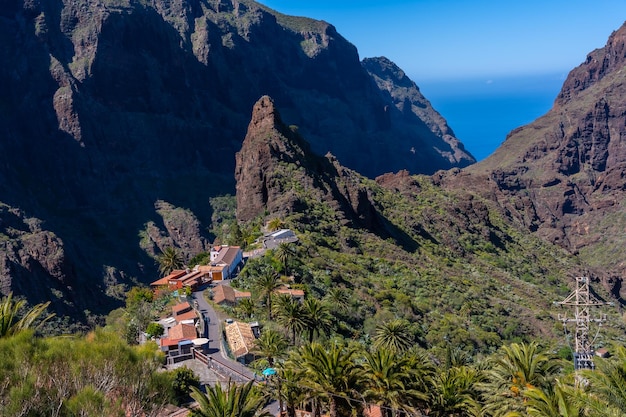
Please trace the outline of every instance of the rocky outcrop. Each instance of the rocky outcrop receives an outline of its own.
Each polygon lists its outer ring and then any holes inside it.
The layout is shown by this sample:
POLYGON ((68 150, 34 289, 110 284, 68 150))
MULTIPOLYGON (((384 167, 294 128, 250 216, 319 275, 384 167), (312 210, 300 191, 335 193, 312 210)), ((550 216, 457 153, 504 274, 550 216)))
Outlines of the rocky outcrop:
POLYGON ((608 290, 615 292, 615 276, 626 275, 626 264, 618 254, 626 240, 624 233, 626 154, 623 139, 626 135, 626 86, 623 82, 623 74, 626 69, 626 25, 611 35, 606 46, 590 53, 585 62, 570 72, 551 110, 545 115, 529 125, 513 130, 498 150, 484 161, 466 169, 462 175, 450 175, 442 183, 451 187, 478 190, 496 200, 509 211, 511 218, 548 240, 580 256, 583 262, 603 278, 608 290))
POLYGON ((260 216, 280 217, 297 212, 305 216, 309 208, 321 202, 327 205, 342 224, 358 228, 365 228, 382 235, 389 235, 369 195, 368 188, 362 185, 362 177, 354 171, 344 168, 334 156, 328 154, 324 157, 316 155, 294 127, 289 127, 284 124, 272 99, 265 95, 254 106, 252 117, 241 151, 237 153, 235 175, 236 179, 237 217, 239 221, 248 221, 260 216))

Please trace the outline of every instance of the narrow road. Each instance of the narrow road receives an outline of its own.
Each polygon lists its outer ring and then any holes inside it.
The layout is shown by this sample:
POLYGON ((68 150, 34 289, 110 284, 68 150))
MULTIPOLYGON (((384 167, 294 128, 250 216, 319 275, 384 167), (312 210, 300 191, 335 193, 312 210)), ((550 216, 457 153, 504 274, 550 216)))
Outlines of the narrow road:
POLYGON ((193 297, 196 302, 201 315, 205 324, 202 336, 208 338, 209 342, 207 350, 207 355, 215 362, 215 366, 219 367, 221 371, 227 373, 236 381, 242 381, 243 378, 250 380, 255 379, 255 374, 251 370, 241 363, 231 359, 222 350, 222 325, 216 312, 203 296, 203 290, 193 292, 193 297))
MULTIPOLYGON (((230 359, 222 350, 222 340, 221 323, 215 310, 204 297, 202 289, 191 294, 193 298, 197 303, 197 307, 202 317, 204 324, 203 334, 201 336, 209 339, 207 351, 207 355, 212 362, 212 368, 221 375, 237 382, 246 382, 250 380, 255 380, 255 374, 248 368, 241 363, 230 359)), ((264 408, 274 416, 279 415, 279 405, 277 401, 273 401, 264 408)))

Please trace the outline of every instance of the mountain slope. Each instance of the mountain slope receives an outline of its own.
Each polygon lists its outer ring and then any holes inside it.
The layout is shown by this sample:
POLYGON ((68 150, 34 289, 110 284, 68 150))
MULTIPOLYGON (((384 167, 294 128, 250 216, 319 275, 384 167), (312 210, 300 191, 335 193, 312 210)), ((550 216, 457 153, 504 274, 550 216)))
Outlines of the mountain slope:
POLYGON ((442 349, 451 344, 471 352, 493 350, 505 340, 537 338, 555 340, 560 337, 560 329, 555 326, 553 303, 567 296, 570 277, 589 272, 577 263, 576 257, 528 232, 522 223, 495 200, 482 196, 481 190, 442 188, 437 184, 442 177, 412 176, 405 172, 380 176, 374 182, 342 166, 336 157, 315 155, 301 135, 286 125, 269 96, 256 103, 246 137, 237 159, 237 215, 243 221, 279 218, 295 230, 300 239, 298 265, 289 267, 297 283, 304 286, 309 293, 321 298, 338 289, 349 291, 351 303, 347 311, 337 312, 344 336, 355 338, 371 336, 376 324, 394 317, 400 317, 418 324, 421 344, 442 349))
POLYGON ((621 284, 626 268, 622 255, 626 237, 626 209, 625 205, 626 151, 623 140, 626 135, 626 25, 621 27, 610 36, 606 46, 589 54, 585 62, 570 72, 551 110, 534 122, 511 132, 500 148, 489 158, 459 174, 452 174, 442 182, 451 188, 468 187, 490 194, 519 218, 528 229, 580 256, 583 263, 596 271, 617 296, 625 297, 621 284))
MULTIPOLYGON (((157 273, 154 257, 166 246, 175 245, 186 259, 205 249, 212 238, 206 231, 211 218, 209 197, 233 191, 234 154, 240 147, 253 103, 264 94, 272 94, 281 110, 305 133, 316 150, 344 156, 345 162, 371 176, 403 168, 422 173, 474 162, 458 142, 426 130, 417 118, 396 125, 398 111, 360 63, 356 48, 326 22, 281 15, 253 1, 201 0, 22 1, 8 0, 0 9, 0 87, 0 197, 0 201, 12 210, 35 220, 61 243, 62 277, 53 266, 42 268, 37 285, 57 288, 57 282, 73 282, 71 288, 60 284, 57 296, 61 304, 68 299, 68 310, 106 311, 113 300, 85 294, 116 293, 115 287, 135 281, 150 282, 157 273)), ((41 292, 14 285, 21 277, 28 278, 28 260, 2 253, 7 265, 0 270, 3 293, 13 289, 38 302, 47 297, 41 292)), ((25 251, 19 240, 10 241, 25 251)))

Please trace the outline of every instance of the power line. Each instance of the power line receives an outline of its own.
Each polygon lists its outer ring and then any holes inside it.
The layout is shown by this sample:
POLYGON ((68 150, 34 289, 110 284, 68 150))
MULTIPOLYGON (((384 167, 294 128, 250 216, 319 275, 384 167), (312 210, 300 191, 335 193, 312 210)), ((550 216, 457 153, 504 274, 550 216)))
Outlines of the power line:
POLYGON ((575 323, 574 338, 574 366, 575 370, 590 369, 596 369, 593 361, 594 351, 593 344, 599 332, 599 328, 606 320, 606 314, 594 318, 591 314, 591 307, 595 307, 612 304, 597 299, 591 292, 588 277, 576 277, 576 289, 564 300, 555 304, 574 308, 574 318, 569 318, 568 316, 559 314, 558 318, 563 324, 566 329, 568 323, 575 323), (592 322, 598 324, 598 331, 594 340, 590 340, 589 333, 592 322))

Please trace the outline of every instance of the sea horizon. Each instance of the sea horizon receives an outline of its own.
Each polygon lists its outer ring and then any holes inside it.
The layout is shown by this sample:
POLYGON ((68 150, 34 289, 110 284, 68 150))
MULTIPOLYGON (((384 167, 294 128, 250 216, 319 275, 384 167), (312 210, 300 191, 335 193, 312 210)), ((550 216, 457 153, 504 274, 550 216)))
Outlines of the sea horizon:
POLYGON ((550 110, 566 76, 563 72, 548 74, 452 80, 427 80, 417 84, 421 92, 447 121, 449 126, 468 151, 480 162, 493 153, 513 129, 530 123, 550 110))

